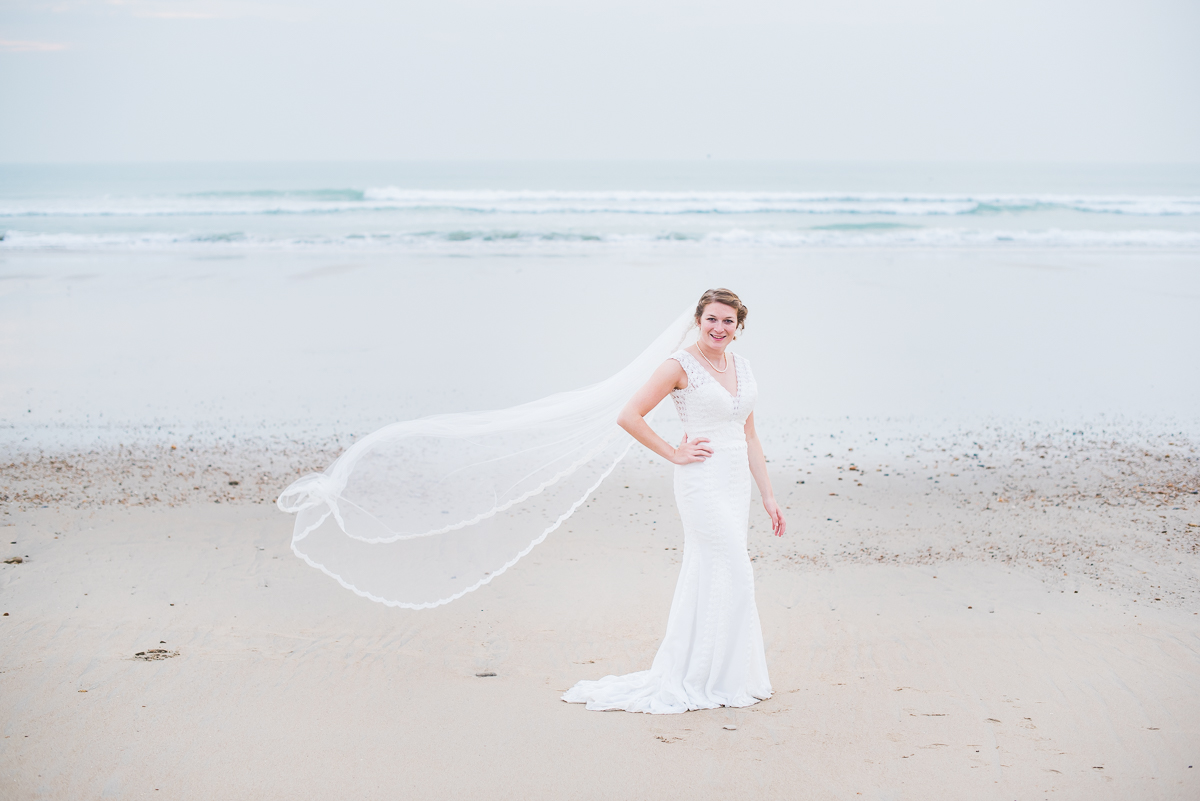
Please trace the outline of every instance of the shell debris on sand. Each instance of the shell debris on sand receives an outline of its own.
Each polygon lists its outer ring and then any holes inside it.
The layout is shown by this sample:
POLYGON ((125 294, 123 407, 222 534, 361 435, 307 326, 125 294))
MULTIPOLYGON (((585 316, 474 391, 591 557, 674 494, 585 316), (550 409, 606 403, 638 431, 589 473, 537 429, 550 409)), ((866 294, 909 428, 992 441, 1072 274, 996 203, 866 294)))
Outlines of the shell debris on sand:
POLYGON ((146 651, 134 653, 133 659, 141 661, 156 661, 179 656, 179 651, 170 651, 163 649, 151 649, 146 651))
POLYGON ((174 506, 192 503, 273 503, 279 492, 302 474, 325 469, 348 444, 337 437, 321 436, 311 438, 266 434, 261 436, 213 437, 191 440, 181 447, 154 440, 152 432, 129 431, 130 441, 110 446, 55 452, 5 450, 0 467, 4 485, 0 489, 0 507, 20 511, 50 505, 77 510, 119 506, 174 506))
MULTIPOLYGON (((752 557, 756 565, 804 571, 856 564, 927 566, 966 561, 1034 571, 1053 589, 1075 594, 1086 587, 1173 607, 1200 601, 1200 593, 1183 564, 1200 556, 1200 524, 1194 516, 1200 502, 1200 445, 1183 434, 1104 424, 1068 427, 1026 422, 998 425, 985 421, 953 432, 851 424, 835 433, 817 431, 814 420, 777 421, 771 468, 803 480, 781 491, 781 501, 802 521, 812 515, 806 537, 764 542, 752 557), (865 486, 843 486, 842 476, 873 477, 865 486), (1133 570, 1130 565, 1148 560, 1163 571, 1133 570)), ((354 439, 265 431, 253 435, 211 435, 166 443, 151 432, 130 431, 123 444, 54 452, 21 451, 19 445, 4 450, 0 510, 19 514, 52 505, 61 511, 205 504, 268 504, 299 475, 325 469, 354 439)), ((652 462, 632 457, 628 465, 652 462)))
MULTIPOLYGON (((1170 433, 1127 424, 1048 425, 1016 420, 1002 425, 985 421, 954 432, 890 426, 868 430, 865 425, 825 432, 799 419, 789 432, 770 444, 772 470, 804 478, 805 484, 781 483, 779 500, 806 529, 804 537, 767 541, 758 546, 756 565, 808 570, 859 564, 935 567, 942 563, 971 562, 1036 573, 1050 590, 1079 597, 1086 588, 1178 608, 1200 602, 1190 566, 1200 555, 1200 443, 1179 432, 1170 433), (841 476, 872 475, 870 486, 845 488, 841 476)), ((995 611, 990 599, 969 599, 975 610, 995 611)))

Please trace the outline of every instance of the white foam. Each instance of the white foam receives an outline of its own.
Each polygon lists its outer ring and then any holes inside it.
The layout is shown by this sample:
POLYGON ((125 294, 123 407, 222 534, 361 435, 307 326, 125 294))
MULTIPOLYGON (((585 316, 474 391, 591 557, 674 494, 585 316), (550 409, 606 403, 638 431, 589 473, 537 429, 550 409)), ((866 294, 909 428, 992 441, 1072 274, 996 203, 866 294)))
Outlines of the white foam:
POLYGON ((1142 216, 1200 216, 1200 196, 1013 195, 890 193, 724 192, 419 190, 380 186, 362 191, 361 200, 351 198, 353 192, 278 194, 177 195, 149 197, 0 201, 0 217, 149 217, 335 214, 359 211, 450 211, 473 214, 562 215, 721 215, 774 214, 817 215, 954 216, 979 214, 1022 213, 1060 209, 1074 212, 1142 216))
POLYGON ((839 247, 971 247, 1003 245, 1025 245, 1051 247, 1181 247, 1188 248, 1200 246, 1200 232, 1144 229, 1107 231, 1103 230, 1004 230, 953 228, 915 228, 910 229, 879 231, 838 231, 820 230, 798 231, 753 231, 737 229, 705 235, 704 242, 755 247, 802 247, 806 246, 839 247))
POLYGON ((957 248, 1023 246, 1066 248, 1200 248, 1200 232, 1151 229, 1087 230, 1052 229, 1034 230, 932 227, 881 230, 770 230, 732 228, 704 233, 619 233, 599 234, 545 231, 512 232, 482 229, 474 231, 411 232, 283 237, 234 233, 111 233, 93 234, 8 231, 0 245, 0 251, 120 251, 355 251, 414 251, 434 253, 457 253, 467 251, 486 253, 590 252, 602 249, 628 249, 683 250, 835 247, 957 248))

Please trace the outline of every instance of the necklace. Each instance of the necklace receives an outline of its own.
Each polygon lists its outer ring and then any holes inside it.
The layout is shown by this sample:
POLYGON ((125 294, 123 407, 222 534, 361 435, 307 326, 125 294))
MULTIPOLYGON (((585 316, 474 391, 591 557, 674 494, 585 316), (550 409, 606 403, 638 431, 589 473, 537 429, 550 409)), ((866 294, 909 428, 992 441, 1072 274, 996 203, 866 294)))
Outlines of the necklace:
POLYGON ((701 356, 712 368, 714 370, 719 373, 725 373, 729 367, 727 355, 723 353, 723 360, 726 367, 718 369, 704 354, 702 349, 697 344, 697 350, 701 356))

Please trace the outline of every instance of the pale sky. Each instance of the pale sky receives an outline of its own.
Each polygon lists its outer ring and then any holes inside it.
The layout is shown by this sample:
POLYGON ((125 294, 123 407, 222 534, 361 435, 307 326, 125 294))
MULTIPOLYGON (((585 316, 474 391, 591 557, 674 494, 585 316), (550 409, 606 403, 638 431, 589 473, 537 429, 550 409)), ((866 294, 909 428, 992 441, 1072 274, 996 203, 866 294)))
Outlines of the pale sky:
POLYGON ((438 159, 792 159, 803 160, 1200 162, 1200 3, 1195 0, 820 0, 435 0, 431 2, 198 0, 6 0, 0 10, 0 162, 56 161, 438 159))

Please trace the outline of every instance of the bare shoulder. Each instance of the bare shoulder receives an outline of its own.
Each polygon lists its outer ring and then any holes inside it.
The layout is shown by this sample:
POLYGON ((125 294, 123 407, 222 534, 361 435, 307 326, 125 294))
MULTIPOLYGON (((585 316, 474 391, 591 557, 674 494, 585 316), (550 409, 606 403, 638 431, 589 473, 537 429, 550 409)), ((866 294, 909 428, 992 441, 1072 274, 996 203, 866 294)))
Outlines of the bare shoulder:
POLYGON ((655 373, 655 378, 671 379, 673 386, 677 389, 682 389, 687 387, 688 383, 686 371, 678 359, 673 356, 668 358, 657 369, 655 373))

